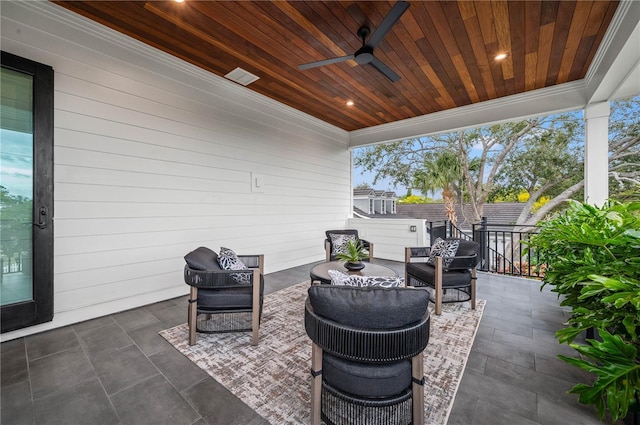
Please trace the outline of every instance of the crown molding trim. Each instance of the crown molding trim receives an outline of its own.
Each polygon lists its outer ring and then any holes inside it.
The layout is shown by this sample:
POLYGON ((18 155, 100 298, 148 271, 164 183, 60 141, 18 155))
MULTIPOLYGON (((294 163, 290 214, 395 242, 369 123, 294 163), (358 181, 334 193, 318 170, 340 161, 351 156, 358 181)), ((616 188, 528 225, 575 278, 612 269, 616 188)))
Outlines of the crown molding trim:
POLYGON ((491 124, 583 108, 586 103, 585 90, 585 83, 581 80, 483 102, 460 107, 431 114, 350 132, 349 144, 350 148, 385 142, 389 142, 491 124))

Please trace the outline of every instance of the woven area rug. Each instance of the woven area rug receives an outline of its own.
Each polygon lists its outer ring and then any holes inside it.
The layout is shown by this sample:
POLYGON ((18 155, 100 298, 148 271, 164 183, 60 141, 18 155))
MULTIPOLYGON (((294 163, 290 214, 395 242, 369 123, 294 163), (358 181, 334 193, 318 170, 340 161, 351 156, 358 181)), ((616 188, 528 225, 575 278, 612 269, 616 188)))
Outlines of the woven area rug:
MULTIPOLYGON (((188 346, 188 329, 186 323, 159 333, 186 356, 273 425, 290 424, 308 424, 310 420, 310 364, 311 343, 304 329, 304 305, 309 285, 309 281, 266 295, 264 304, 259 346, 250 346, 250 332, 207 334, 197 334, 197 343, 193 346, 188 346)), ((468 303, 445 304, 441 316, 431 315, 430 339, 424 355, 425 385, 425 423, 432 425, 445 425, 482 315, 485 300, 477 300, 476 310, 471 310, 468 303)))

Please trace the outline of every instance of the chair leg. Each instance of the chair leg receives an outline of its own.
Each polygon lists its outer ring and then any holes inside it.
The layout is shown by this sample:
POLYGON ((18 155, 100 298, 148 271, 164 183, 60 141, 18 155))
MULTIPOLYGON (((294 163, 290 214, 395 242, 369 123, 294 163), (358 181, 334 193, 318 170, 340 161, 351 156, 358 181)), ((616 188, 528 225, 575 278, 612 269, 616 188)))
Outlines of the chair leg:
POLYGON ((190 292, 190 296, 188 308, 188 318, 189 340, 189 345, 194 345, 196 341, 197 313, 197 297, 198 289, 192 286, 190 292))
POLYGON ((443 288, 442 283, 442 278, 443 262, 442 257, 436 257, 435 274, 435 315, 441 315, 442 311, 443 288))
POLYGON ((412 413, 414 425, 424 425, 424 381, 423 358, 423 352, 422 352, 412 358, 412 399, 413 411, 412 413))
POLYGON ((312 372, 311 395, 311 418, 310 425, 321 425, 321 402, 322 380, 322 349, 314 343, 312 343, 311 374, 312 372))
POLYGON ((252 345, 258 345, 259 339, 260 313, 260 280, 261 274, 255 269, 252 278, 253 279, 252 298, 252 345))

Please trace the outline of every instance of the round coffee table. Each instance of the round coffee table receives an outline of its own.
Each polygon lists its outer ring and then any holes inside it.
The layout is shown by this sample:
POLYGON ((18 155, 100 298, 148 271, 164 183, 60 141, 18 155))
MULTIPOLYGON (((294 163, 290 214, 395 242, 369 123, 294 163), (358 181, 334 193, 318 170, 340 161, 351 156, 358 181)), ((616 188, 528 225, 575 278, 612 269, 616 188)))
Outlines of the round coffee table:
POLYGON ((322 284, 331 284, 331 279, 328 273, 329 270, 336 270, 353 275, 364 276, 380 276, 397 277, 397 273, 393 270, 387 267, 380 265, 367 262, 364 262, 365 266, 362 270, 355 272, 348 271, 344 266, 344 261, 332 261, 319 264, 312 268, 310 272, 311 283, 312 285, 316 282, 320 282, 322 284))

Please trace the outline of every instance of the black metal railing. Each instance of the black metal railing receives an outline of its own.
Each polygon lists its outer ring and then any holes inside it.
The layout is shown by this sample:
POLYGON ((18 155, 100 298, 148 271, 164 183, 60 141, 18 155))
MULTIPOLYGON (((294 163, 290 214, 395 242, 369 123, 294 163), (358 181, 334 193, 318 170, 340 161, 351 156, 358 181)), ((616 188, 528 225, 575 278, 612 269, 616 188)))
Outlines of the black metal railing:
POLYGON ((427 231, 430 236, 431 244, 438 237, 444 238, 449 237, 458 237, 464 239, 473 240, 479 243, 481 248, 480 254, 481 258, 478 270, 508 275, 535 278, 541 278, 544 274, 544 266, 538 267, 538 260, 534 252, 530 252, 525 255, 525 241, 538 232, 537 226, 530 226, 506 224, 488 223, 485 217, 480 223, 472 224, 470 229, 466 229, 455 226, 449 221, 433 222, 427 222, 427 231))

